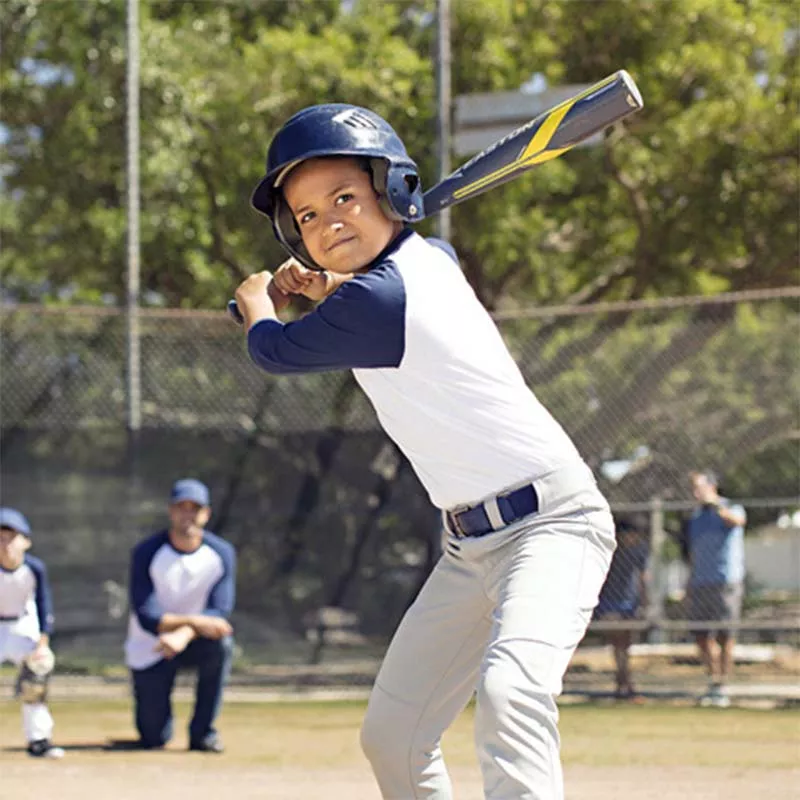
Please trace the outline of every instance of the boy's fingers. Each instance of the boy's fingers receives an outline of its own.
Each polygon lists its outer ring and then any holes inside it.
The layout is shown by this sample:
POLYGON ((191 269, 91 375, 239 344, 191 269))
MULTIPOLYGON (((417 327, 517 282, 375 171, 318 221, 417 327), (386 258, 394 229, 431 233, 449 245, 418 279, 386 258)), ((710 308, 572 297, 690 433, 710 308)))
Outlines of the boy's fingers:
POLYGON ((302 277, 297 277, 290 274, 282 277, 280 281, 277 282, 277 286, 282 290, 294 293, 300 292, 310 284, 312 278, 302 277))

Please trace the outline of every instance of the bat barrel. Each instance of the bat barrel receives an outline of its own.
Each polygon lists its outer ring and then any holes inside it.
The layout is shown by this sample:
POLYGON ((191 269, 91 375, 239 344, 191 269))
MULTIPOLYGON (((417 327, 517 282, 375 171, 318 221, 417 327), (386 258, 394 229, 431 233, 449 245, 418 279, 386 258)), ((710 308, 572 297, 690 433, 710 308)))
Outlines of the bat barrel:
POLYGON ((546 111, 508 135, 461 166, 451 175, 425 193, 425 215, 429 215, 500 185, 539 164, 557 157, 568 150, 642 108, 643 104, 642 96, 631 76, 624 70, 620 70, 577 95, 546 111))
MULTIPOLYGON (((620 70, 615 75, 567 103, 571 104, 562 118, 547 145, 547 150, 570 148, 625 118, 643 107, 642 97, 637 86, 626 70, 620 70)), ((546 113, 550 117, 558 108, 546 113)))

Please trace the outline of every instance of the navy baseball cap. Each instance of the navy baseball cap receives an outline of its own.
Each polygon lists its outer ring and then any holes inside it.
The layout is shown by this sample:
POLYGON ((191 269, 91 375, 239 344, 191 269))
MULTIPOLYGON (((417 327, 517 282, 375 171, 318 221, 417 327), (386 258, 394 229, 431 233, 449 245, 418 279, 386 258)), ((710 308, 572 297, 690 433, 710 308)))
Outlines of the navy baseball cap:
POLYGON ((195 479, 182 479, 175 482, 172 488, 170 496, 170 503, 173 504, 185 501, 190 501, 196 503, 201 506, 210 506, 210 493, 208 487, 201 482, 195 479))
POLYGON ((0 510, 0 527, 10 528, 30 538, 31 534, 31 529, 27 520, 23 514, 17 510, 9 507, 2 507, 0 510))

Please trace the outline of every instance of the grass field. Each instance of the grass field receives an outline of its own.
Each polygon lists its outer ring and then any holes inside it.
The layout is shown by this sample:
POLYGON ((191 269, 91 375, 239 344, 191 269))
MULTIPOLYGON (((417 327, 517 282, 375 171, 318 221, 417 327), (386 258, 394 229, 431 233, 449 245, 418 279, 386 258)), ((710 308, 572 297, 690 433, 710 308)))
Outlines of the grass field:
MULTIPOLYGON (((218 724, 228 749, 223 756, 187 753, 185 726, 189 710, 185 702, 176 703, 176 739, 164 752, 130 752, 106 749, 110 741, 132 738, 130 705, 124 700, 59 701, 52 703, 58 742, 69 751, 63 762, 41 762, 28 758, 21 749, 19 710, 11 700, 0 703, 0 796, 17 800, 56 798, 60 800, 139 800, 170 800, 184 793, 196 800, 300 799, 355 800, 380 797, 358 745, 358 730, 365 705, 360 702, 300 703, 228 703, 218 724)), ((627 798, 669 800, 742 800, 759 796, 800 797, 794 787, 800 784, 800 712, 793 710, 704 709, 661 705, 626 706, 610 705, 563 705, 561 726, 568 799, 627 798)), ((472 711, 466 710, 445 737, 444 750, 454 778, 457 799, 474 800, 483 796, 472 741, 472 711)))

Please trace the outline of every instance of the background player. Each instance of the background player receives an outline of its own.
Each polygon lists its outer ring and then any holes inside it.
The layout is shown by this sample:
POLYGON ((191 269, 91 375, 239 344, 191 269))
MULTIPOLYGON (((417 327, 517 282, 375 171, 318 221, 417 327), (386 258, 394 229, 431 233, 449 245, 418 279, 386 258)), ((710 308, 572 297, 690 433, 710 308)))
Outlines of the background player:
POLYGON ((129 590, 131 611, 125 648, 126 662, 131 671, 135 706, 135 722, 143 749, 160 748, 171 739, 173 727, 171 696, 178 669, 192 668, 197 671, 196 700, 189 728, 189 750, 221 753, 224 747, 213 725, 221 707, 224 685, 230 670, 233 649, 232 628, 227 619, 234 607, 236 558, 234 546, 204 529, 211 515, 209 490, 202 482, 184 478, 173 485, 168 509, 170 526, 139 543, 132 552, 129 590))
POLYGON ((0 508, 0 663, 7 660, 21 666, 17 681, 17 692, 22 701, 23 727, 29 754, 34 757, 63 758, 64 750, 53 745, 51 741, 54 723, 46 703, 49 679, 54 667, 54 657, 49 645, 53 622, 51 594, 45 565, 41 560, 26 553, 31 545, 31 528, 25 516, 15 508, 0 508))
POLYGON ((366 109, 336 104, 307 108, 288 121, 270 143, 266 174, 253 195, 253 205, 270 217, 279 240, 294 258, 276 272, 258 272, 240 284, 235 296, 245 321, 250 355, 265 371, 289 373, 350 368, 372 402, 383 427, 405 453, 443 517, 447 532, 446 551, 397 630, 374 685, 362 731, 362 744, 385 798, 450 798, 452 793, 440 746, 441 736, 477 689, 476 736, 487 797, 557 799, 563 796, 556 703, 565 669, 590 620, 614 547, 613 522, 606 502, 567 434, 530 392, 492 321, 463 276, 449 245, 423 239, 406 225, 423 207, 417 168, 389 123, 366 109), (303 318, 284 325, 275 316, 296 290, 321 303, 303 318))

